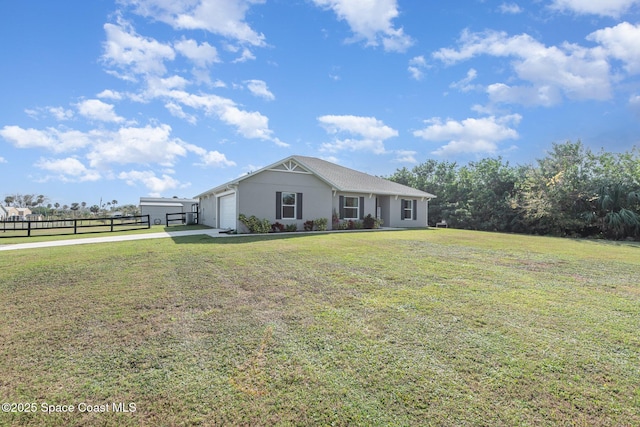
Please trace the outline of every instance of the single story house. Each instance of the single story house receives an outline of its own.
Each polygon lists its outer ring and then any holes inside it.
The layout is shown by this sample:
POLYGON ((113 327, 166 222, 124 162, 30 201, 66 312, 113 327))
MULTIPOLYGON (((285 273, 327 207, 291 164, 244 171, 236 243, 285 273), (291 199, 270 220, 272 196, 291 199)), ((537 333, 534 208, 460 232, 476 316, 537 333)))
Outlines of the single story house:
MULTIPOLYGON (((198 213, 198 200, 192 199, 168 198, 140 197, 140 207, 141 215, 150 215, 150 223, 156 225, 167 225, 167 214, 188 213, 198 213)), ((176 215, 173 219, 177 219, 176 215)))
POLYGON ((330 230, 334 214, 340 221, 361 220, 369 214, 383 220, 383 227, 426 227, 428 223, 428 203, 435 195, 335 164, 318 158, 295 155, 216 187, 196 196, 199 201, 199 223, 216 228, 237 230, 241 232, 247 231, 237 218, 241 214, 267 219, 272 223, 279 222, 284 225, 295 224, 300 231, 305 221, 326 218, 330 230))

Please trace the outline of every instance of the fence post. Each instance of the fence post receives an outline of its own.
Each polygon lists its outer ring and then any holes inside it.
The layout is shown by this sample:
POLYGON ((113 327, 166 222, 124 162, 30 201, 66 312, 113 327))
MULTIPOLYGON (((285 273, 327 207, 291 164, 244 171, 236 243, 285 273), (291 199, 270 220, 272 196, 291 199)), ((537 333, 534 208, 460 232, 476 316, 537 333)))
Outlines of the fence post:
POLYGON ((74 234, 77 234, 77 219, 75 219, 73 220, 74 224, 74 234))
POLYGON ((151 228, 150 219, 150 215, 148 215, 150 214, 146 215, 147 219, 147 228, 151 228))
POLYGON ((110 219, 110 232, 113 232, 114 228, 113 229, 114 225, 113 223, 114 219, 112 216, 110 219))
POLYGON ((28 230, 27 237, 30 237, 31 235, 31 221, 27 221, 28 226, 28 230))

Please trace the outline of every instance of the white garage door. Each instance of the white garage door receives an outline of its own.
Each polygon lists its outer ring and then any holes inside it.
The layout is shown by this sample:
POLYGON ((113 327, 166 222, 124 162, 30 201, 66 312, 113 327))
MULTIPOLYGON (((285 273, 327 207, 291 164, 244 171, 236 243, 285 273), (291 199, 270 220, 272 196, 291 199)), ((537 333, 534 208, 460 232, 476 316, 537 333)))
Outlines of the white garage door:
POLYGON ((223 229, 236 229, 236 193, 221 197, 219 200, 219 204, 220 222, 219 227, 223 229))

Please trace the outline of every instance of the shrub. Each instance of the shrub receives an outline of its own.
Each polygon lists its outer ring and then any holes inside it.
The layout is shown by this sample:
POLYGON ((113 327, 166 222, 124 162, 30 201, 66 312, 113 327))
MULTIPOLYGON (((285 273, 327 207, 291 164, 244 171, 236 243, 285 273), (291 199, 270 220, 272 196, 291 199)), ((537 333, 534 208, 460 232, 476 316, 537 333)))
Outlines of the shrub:
POLYGON ((247 218, 243 213, 238 216, 238 220, 242 223, 249 229, 250 233, 268 233, 271 229, 271 225, 268 219, 259 220, 257 217, 253 215, 247 218))
POLYGON ((346 222, 347 226, 346 228, 350 230, 357 229, 362 229, 363 227, 363 222, 361 221, 355 220, 348 220, 348 222, 346 222))
POLYGON ((375 218, 370 214, 368 214, 364 219, 362 224, 364 229, 377 229, 381 227, 383 225, 384 221, 380 218, 375 218))
POLYGON ((375 226, 375 218, 373 218, 371 214, 369 214, 364 218, 363 223, 363 227, 366 229, 373 229, 375 226))
POLYGON ((341 223, 338 212, 334 209, 333 211, 332 218, 332 227, 334 230, 337 229, 341 229, 341 223))
POLYGON ((271 224, 271 230, 274 232, 281 232, 285 230, 285 225, 278 222, 273 223, 275 224, 271 224))
POLYGON ((297 230, 297 225, 295 224, 288 224, 287 226, 286 224, 285 230, 288 232, 296 232, 297 230))
POLYGON ((326 218, 317 218, 319 219, 315 219, 313 222, 315 226, 316 230, 321 231, 326 231, 327 229, 328 219, 326 218))
POLYGON ((303 226, 305 231, 312 231, 314 226, 314 221, 312 220, 308 220, 304 222, 303 226))

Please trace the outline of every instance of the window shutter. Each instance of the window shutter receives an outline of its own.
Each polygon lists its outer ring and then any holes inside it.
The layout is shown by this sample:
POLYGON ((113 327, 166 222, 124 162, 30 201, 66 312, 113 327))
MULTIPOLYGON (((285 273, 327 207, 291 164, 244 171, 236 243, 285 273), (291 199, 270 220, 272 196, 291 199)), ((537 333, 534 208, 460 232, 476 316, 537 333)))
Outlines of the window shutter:
POLYGON ((344 219, 345 215, 344 210, 344 196, 339 196, 339 217, 340 219, 344 219))
POLYGON ((400 208, 400 216, 401 220, 405 220, 405 214, 404 209, 405 203, 405 199, 401 199, 400 208))
POLYGON ((362 220, 364 219, 364 202, 365 198, 364 197, 360 197, 359 202, 359 219, 362 220))
POLYGON ((413 220, 417 220, 417 212, 418 202, 417 200, 413 200, 413 208, 412 210, 413 220))
POLYGON ((297 219, 299 220, 303 219, 303 210, 302 206, 303 206, 302 200, 303 202, 303 194, 301 193, 297 193, 296 199, 296 203, 297 219))
POLYGON ((275 217, 277 220, 282 219, 282 192, 276 192, 276 213, 275 217))

